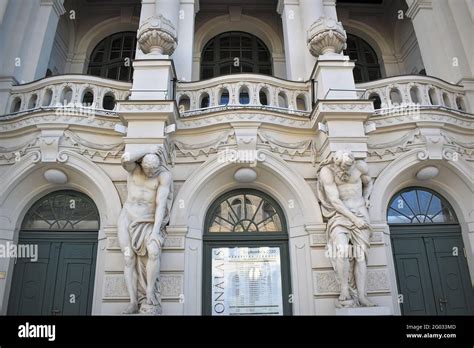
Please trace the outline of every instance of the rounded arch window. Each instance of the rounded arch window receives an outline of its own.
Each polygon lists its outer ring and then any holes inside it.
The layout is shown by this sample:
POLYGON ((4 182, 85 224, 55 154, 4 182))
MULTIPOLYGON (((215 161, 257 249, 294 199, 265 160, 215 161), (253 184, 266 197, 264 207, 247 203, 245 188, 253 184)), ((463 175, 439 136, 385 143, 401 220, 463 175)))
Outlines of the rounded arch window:
POLYGON ((224 75, 240 73, 253 73, 267 75, 272 75, 272 61, 271 54, 269 50, 262 40, 253 35, 248 33, 234 31, 236 32, 226 32, 218 35, 211 39, 204 47, 202 52, 201 69, 201 79, 207 79, 224 75))
POLYGON ((366 41, 355 35, 347 34, 347 47, 344 52, 350 59, 355 61, 355 66, 353 72, 355 82, 359 83, 371 81, 381 78, 381 71, 377 55, 374 50, 366 41))
POLYGON ((212 315, 291 315, 291 305, 287 299, 291 292, 288 250, 288 237, 285 217, 281 208, 273 198, 259 191, 251 189, 242 189, 229 192, 219 197, 208 210, 203 238, 204 244, 203 297, 203 314, 212 315))
POLYGON ((387 216, 387 220, 389 224, 453 224, 457 223, 457 218, 450 204, 445 199, 435 192, 426 188, 412 187, 401 191, 393 197, 389 205, 387 216))
POLYGON ((243 191, 234 191, 229 194, 223 196, 215 202, 208 212, 210 212, 209 219, 206 231, 210 233, 221 232, 257 232, 286 233, 285 219, 282 211, 278 204, 271 198, 258 191, 249 190, 243 191))
POLYGON ((133 71, 131 61, 135 58, 136 44, 136 32, 121 32, 112 35, 104 39, 96 46, 92 52, 88 69, 88 74, 101 77, 123 81, 131 81, 133 71))
POLYGON ((88 196, 76 191, 55 191, 39 199, 28 211, 23 221, 22 226, 23 231, 31 230, 38 231, 63 231, 67 230, 74 231, 97 231, 99 228, 99 214, 95 204, 88 196))

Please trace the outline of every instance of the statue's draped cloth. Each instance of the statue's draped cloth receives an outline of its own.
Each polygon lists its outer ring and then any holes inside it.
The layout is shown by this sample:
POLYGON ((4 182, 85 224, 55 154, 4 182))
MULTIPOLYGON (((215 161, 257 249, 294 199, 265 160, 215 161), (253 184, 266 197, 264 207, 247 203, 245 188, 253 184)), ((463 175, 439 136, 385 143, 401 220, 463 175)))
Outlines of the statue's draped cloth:
MULTIPOLYGON (((128 228, 131 240, 131 244, 133 251, 137 256, 137 268, 138 282, 137 286, 138 298, 139 304, 146 300, 147 277, 146 270, 146 265, 148 260, 147 253, 147 244, 156 243, 161 250, 166 236, 166 225, 168 224, 170 216, 169 216, 173 199, 173 187, 171 187, 170 194, 168 195, 166 211, 161 226, 159 234, 153 233, 155 217, 151 215, 140 218, 133 221, 128 228)), ((154 292, 155 296, 151 300, 153 305, 161 305, 160 277, 158 277, 155 283, 154 292)))
MULTIPOLYGON (((326 195, 324 188, 320 180, 319 179, 317 186, 317 190, 323 216, 328 219, 326 232, 327 234, 328 246, 334 254, 338 250, 335 241, 338 234, 347 232, 349 240, 352 245, 352 247, 356 249, 355 252, 362 251, 367 259, 370 242, 371 228, 360 229, 350 220, 346 217, 338 212, 336 210, 326 195), (343 227, 343 229, 337 229, 337 227, 343 227)), ((351 209, 352 213, 366 222, 370 226, 368 219, 361 211, 355 211, 351 209)))

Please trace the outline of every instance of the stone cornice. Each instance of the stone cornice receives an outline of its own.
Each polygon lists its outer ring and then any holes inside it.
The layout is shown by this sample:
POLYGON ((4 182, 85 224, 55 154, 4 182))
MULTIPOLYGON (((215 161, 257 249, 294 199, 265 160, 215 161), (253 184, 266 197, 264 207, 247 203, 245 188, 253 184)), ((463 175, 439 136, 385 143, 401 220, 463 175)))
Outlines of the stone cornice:
POLYGON ((415 0, 412 4, 408 9, 406 13, 407 17, 414 19, 418 13, 421 9, 432 9, 433 7, 432 0, 415 0))
POLYGON ((27 113, 19 116, 6 118, 6 117, 0 118, 0 134, 3 133, 17 132, 27 128, 37 128, 36 126, 40 124, 52 124, 59 125, 64 124, 104 130, 113 130, 116 124, 121 122, 117 116, 101 116, 97 115, 93 116, 79 115, 72 113, 70 114, 66 113, 59 115, 46 110, 32 113, 27 113))
POLYGON ((160 100, 156 101, 146 100, 126 100, 122 101, 119 101, 117 105, 117 111, 122 122, 127 126, 128 118, 132 117, 134 121, 156 121, 160 120, 168 122, 168 125, 174 123, 178 115, 176 103, 174 100, 160 100))
POLYGON ((62 15, 66 12, 66 10, 63 4, 64 0, 41 0, 40 5, 41 6, 51 6, 57 15, 58 17, 62 15))
POLYGON ((279 126, 293 128, 310 128, 310 121, 308 117, 297 116, 293 116, 286 114, 279 114, 268 112, 244 110, 235 110, 232 112, 219 112, 186 118, 179 118, 176 122, 179 129, 189 129, 207 127, 218 125, 241 122, 248 122, 267 123, 279 126))
POLYGON ((370 121, 375 123, 377 130, 384 128, 392 128, 397 129, 404 128, 408 125, 414 125, 422 123, 433 123, 434 126, 456 128, 470 133, 474 128, 474 118, 457 113, 454 113, 447 110, 436 110, 430 109, 424 110, 422 109, 417 113, 397 115, 375 116, 370 117, 370 121))
POLYGON ((311 115, 311 123, 313 125, 319 122, 325 122, 329 116, 333 120, 357 120, 366 121, 367 119, 374 111, 372 102, 365 100, 322 100, 318 102, 311 115))
POLYGON ((200 8, 200 1, 198 0, 180 0, 180 5, 194 5, 194 12, 195 14, 199 12, 200 8))
POLYGON ((285 4, 286 5, 299 5, 299 0, 278 0, 277 9, 277 13, 281 15, 283 12, 285 4))
POLYGON ((31 132, 27 139, 13 146, 0 146, 0 165, 5 164, 13 163, 30 153, 36 155, 36 161, 47 158, 47 162, 56 161, 63 162, 67 160, 67 156, 64 151, 73 151, 90 158, 91 160, 101 162, 117 160, 123 152, 125 145, 120 136, 116 141, 110 142, 110 137, 102 143, 97 143, 82 137, 79 132, 75 132, 66 124, 45 124, 36 126, 40 131, 35 130, 31 132))

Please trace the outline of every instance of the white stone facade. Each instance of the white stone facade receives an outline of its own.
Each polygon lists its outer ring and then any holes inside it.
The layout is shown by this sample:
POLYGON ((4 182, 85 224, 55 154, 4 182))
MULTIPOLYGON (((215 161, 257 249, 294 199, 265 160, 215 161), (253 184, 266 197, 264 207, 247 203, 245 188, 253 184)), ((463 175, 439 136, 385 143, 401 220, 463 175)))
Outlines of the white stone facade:
MULTIPOLYGON (((92 314, 119 314, 127 304, 128 296, 123 277, 123 257, 117 242, 117 221, 126 193, 126 176, 119 159, 127 150, 158 143, 166 147, 176 189, 161 265, 163 314, 199 316, 202 312, 203 266, 203 232, 208 207, 221 195, 233 189, 257 189, 273 197, 282 207, 287 223, 291 288, 293 296, 292 311, 294 315, 336 315, 334 303, 339 290, 332 267, 325 256, 326 230, 316 193, 316 174, 320 163, 338 149, 350 148, 357 157, 366 159, 374 185, 370 212, 373 229, 368 265, 368 296, 372 301, 400 316, 399 294, 386 209, 392 197, 404 187, 426 187, 440 194, 451 204, 459 222, 470 274, 465 276, 474 281, 473 131, 474 77, 472 34, 474 11, 470 0, 382 0, 380 5, 338 3, 334 0, 225 1, 173 0, 111 1, 53 0, 0 0, 0 242, 18 241, 24 214, 41 197, 56 190, 71 189, 86 193, 95 203, 101 215, 93 294, 92 314), (200 81, 200 66, 203 48, 210 39, 226 31, 249 32, 265 43, 271 53, 273 76, 254 74, 225 75, 200 81), (97 43, 112 34, 127 31, 139 31, 147 20, 159 14, 167 20, 166 45, 156 37, 137 46, 133 83, 88 75, 89 57, 97 43), (378 56, 382 78, 371 82, 355 83, 352 73, 355 63, 340 53, 339 39, 316 38, 325 49, 315 46, 310 27, 322 17, 370 44, 378 56), (238 183, 233 177, 237 169, 251 166, 258 176, 252 183, 238 183), (67 175, 67 183, 50 183, 43 175, 47 169, 58 169, 67 175), (436 167, 440 173, 430 180, 417 180, 418 170, 430 166, 436 167), (226 150, 251 156, 245 160, 221 160, 226 150), (104 108, 104 98, 112 95, 116 103, 112 110, 104 108), (85 92, 93 93, 92 106, 82 106, 85 92), (377 93, 383 106, 375 110, 370 97, 377 93), (223 91, 230 93, 228 105, 219 105, 223 91), (248 91, 249 103, 240 101, 241 91, 248 91), (261 105, 260 92, 265 93, 269 105, 261 105), (210 105, 202 109, 202 99, 207 95, 210 105), (117 126, 128 126, 126 133, 118 131, 117 126), (425 68, 427 76, 417 75, 425 68), (47 68, 53 76, 45 78, 47 68)), ((0 262, 0 313, 6 315, 15 265, 14 259, 2 258, 0 262)), ((163 30, 161 25, 150 25, 153 30, 163 30)))

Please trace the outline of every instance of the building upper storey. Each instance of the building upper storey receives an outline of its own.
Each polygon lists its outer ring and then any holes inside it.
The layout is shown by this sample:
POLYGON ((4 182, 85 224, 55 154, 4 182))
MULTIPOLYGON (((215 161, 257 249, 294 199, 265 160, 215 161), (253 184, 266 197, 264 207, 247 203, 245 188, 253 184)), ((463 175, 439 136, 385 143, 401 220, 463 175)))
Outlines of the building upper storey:
MULTIPOLYGON (((376 105, 391 102, 424 102, 464 111, 472 111, 472 95, 474 91, 472 44, 469 36, 473 27, 473 1, 465 0, 434 1, 430 0, 241 0, 235 1, 213 0, 4 0, 0 2, 0 89, 2 113, 13 113, 56 100, 71 100, 75 87, 60 88, 61 83, 77 79, 87 85, 86 76, 62 79, 58 75, 80 74, 118 81, 101 81, 99 85, 109 86, 99 93, 85 86, 75 98, 83 102, 94 103, 105 110, 113 109, 113 100, 124 96, 114 90, 127 90, 133 79, 133 61, 143 58, 146 50, 159 48, 161 54, 174 60, 175 80, 171 98, 175 98, 184 112, 222 106, 253 104, 308 113, 317 100, 332 96, 315 93, 314 70, 318 55, 328 46, 346 56, 354 63, 353 77, 359 97, 373 98, 376 105), (156 25, 167 35, 157 37, 145 31, 156 25), (33 96, 33 87, 42 85, 47 91, 33 96), (331 34, 321 39, 321 22, 331 34), (31 82, 56 76, 51 82, 31 82), (142 43, 136 42, 141 30, 142 43), (242 85, 243 75, 247 83, 242 85)), ((90 83, 99 81, 91 78, 90 83)))

